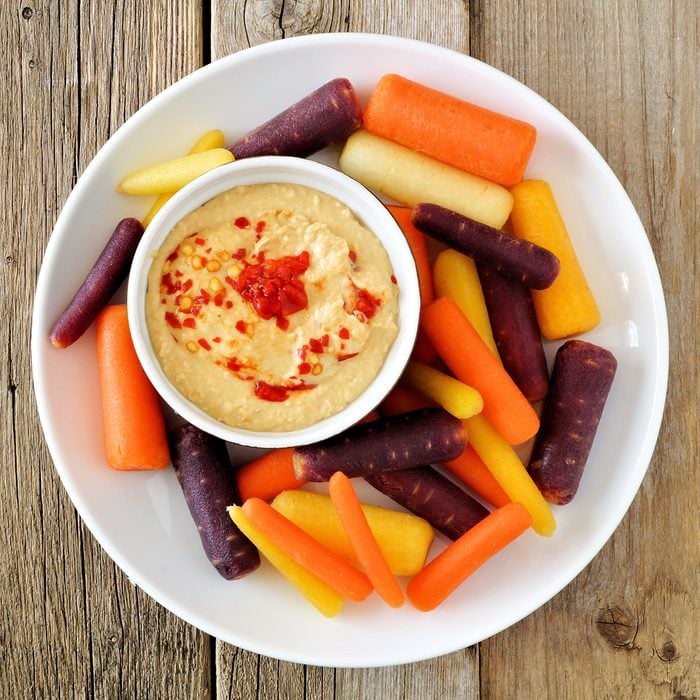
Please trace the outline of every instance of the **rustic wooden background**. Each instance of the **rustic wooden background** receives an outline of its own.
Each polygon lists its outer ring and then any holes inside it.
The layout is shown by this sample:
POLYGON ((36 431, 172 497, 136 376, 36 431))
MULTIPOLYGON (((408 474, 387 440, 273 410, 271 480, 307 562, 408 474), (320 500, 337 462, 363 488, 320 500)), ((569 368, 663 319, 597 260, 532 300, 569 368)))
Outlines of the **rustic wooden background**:
POLYGON ((0 228, 2 244, 1 340, 2 418, 0 633, 0 697, 7 698, 100 697, 237 698, 697 698, 700 694, 698 639, 698 423, 699 247, 698 0, 464 0, 158 0, 3 0, 0 4, 0 149, 4 166, 0 228), (438 659, 407 666, 370 670, 305 667, 258 656, 216 641, 177 619, 128 582, 83 526, 54 472, 38 423, 30 377, 29 330, 34 284, 52 226, 79 173, 118 126, 156 93, 204 63, 251 45, 287 36, 329 31, 366 31, 418 38, 468 53, 509 73, 539 92, 576 123, 606 158, 627 189, 642 218, 661 269, 670 321, 671 373, 666 414, 655 456, 640 492, 624 521, 596 559, 572 584, 535 614, 486 642, 438 659))

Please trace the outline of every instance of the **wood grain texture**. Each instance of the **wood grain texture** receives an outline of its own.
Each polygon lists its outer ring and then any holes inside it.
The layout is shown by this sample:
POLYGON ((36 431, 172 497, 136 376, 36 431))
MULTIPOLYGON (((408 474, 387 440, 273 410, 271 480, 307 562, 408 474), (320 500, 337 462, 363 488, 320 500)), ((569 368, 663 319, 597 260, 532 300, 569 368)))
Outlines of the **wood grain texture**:
POLYGON ((698 423, 700 309, 699 206, 698 6, 695 0, 663 0, 657 3, 595 0, 470 0, 385 0, 180 0, 92 2, 73 0, 17 0, 0 3, 1 66, 0 143, 6 164, 0 220, 2 283, 0 332, 2 393, 0 572, 0 697, 337 698, 700 698, 698 635, 698 469, 700 462, 698 423), (365 31, 413 37, 472 54, 530 85, 572 119, 604 155, 625 186, 642 218, 660 267, 669 317, 672 368, 666 414, 655 456, 641 490, 619 529, 590 566, 563 592, 518 625, 477 646, 419 664, 377 669, 330 669, 274 661, 211 639, 174 617, 133 586, 104 553, 77 516, 58 479, 41 436, 32 392, 28 352, 30 315, 34 284, 50 229, 75 180, 105 140, 146 100, 205 61, 272 39, 328 31, 365 31))

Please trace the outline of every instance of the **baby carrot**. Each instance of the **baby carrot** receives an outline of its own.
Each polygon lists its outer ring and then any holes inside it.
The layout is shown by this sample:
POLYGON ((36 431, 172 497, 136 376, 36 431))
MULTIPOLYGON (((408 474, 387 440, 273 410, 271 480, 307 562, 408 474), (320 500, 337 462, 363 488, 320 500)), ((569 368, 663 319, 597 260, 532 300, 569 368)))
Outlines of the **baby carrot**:
POLYGON ((537 414, 481 338, 468 319, 452 299, 442 297, 425 307, 421 314, 421 324, 434 347, 455 376, 461 381, 477 390, 481 394, 484 403, 483 414, 510 444, 519 444, 533 436, 540 425, 537 414))
MULTIPOLYGON (((214 148, 221 148, 224 144, 224 135, 222 131, 218 129, 214 129, 206 132, 200 137, 189 152, 188 155, 199 153, 210 150, 214 148)), ((175 193, 164 193, 159 195, 144 219, 143 222, 144 228, 148 225, 157 213, 172 196, 175 193)))
POLYGON ((464 421, 469 437, 470 444, 486 465, 510 500, 522 503, 532 516, 532 526, 537 533, 544 536, 551 536, 555 530, 556 524, 550 507, 513 449, 483 415, 477 415, 464 421))
POLYGON ((404 595, 391 571, 370 527, 350 481, 342 472, 336 472, 329 481, 329 493, 332 503, 361 566, 380 597, 391 607, 397 608, 404 604, 404 595))
POLYGON ((496 507, 500 507, 512 501, 505 492, 481 458, 471 445, 467 445, 463 453, 456 459, 441 463, 445 468, 461 480, 477 494, 496 507))
POLYGON ((256 498, 250 498, 242 505, 243 513, 253 526, 268 538, 288 556, 334 589, 344 597, 358 602, 364 600, 374 589, 368 578, 342 558, 322 545, 295 524, 275 510, 263 500, 256 498))
POLYGON ((521 181, 536 140, 536 129, 532 125, 470 103, 407 79, 398 75, 383 75, 376 86, 363 115, 364 127, 371 132, 491 181, 510 187, 521 181))
POLYGON ((411 209, 406 207, 387 205, 387 207, 401 228, 412 252, 416 264, 420 288, 421 302, 424 306, 434 300, 432 272, 430 266, 425 238, 423 233, 414 226, 411 219, 411 209))
POLYGON ((284 448, 271 451, 259 458, 239 468, 236 473, 236 477, 238 488, 242 502, 254 497, 264 500, 270 500, 283 491, 298 488, 306 483, 295 478, 292 460, 293 448, 284 448))
POLYGON ((481 412, 483 408, 483 401, 481 395, 475 389, 444 373, 418 362, 410 361, 405 369, 403 378, 406 382, 426 397, 433 400, 454 416, 464 419, 481 412))
POLYGON ((426 612, 435 608, 475 571, 489 559, 522 534, 531 524, 531 516, 521 504, 513 502, 505 505, 488 515, 450 545, 411 580, 408 585, 407 596, 414 607, 421 611, 426 612))
POLYGON ((385 398, 379 408, 382 415, 387 416, 392 416, 434 406, 435 404, 408 387, 398 383, 385 398))
POLYGON ((170 458, 164 421, 158 397, 143 370, 135 352, 129 330, 126 304, 107 306, 98 316, 96 322, 96 352, 102 399, 104 432, 104 444, 107 464, 114 469, 125 470, 148 470, 165 468, 170 462, 170 458))
POLYGON ((541 290, 532 290, 532 298, 539 327, 545 337, 551 340, 559 339, 587 332, 600 323, 600 312, 585 278, 549 184, 541 180, 527 180, 513 188, 514 204, 511 219, 514 233, 519 237, 546 248, 556 255, 560 262, 559 276, 549 288, 541 290))

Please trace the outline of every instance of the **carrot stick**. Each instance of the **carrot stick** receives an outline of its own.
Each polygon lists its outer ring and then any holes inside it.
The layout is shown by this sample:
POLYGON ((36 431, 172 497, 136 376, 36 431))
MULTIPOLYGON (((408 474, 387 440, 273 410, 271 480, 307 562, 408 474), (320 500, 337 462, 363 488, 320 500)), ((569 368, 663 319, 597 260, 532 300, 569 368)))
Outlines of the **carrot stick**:
POLYGON ((145 374, 136 355, 129 330, 126 304, 107 306, 98 316, 96 322, 96 351, 102 398, 104 433, 104 444, 107 464, 115 470, 148 470, 165 468, 170 462, 170 458, 164 421, 157 394, 145 374))
POLYGON ((416 340, 411 354, 411 358, 426 365, 431 365, 439 359, 436 351, 428 339, 424 331, 419 327, 416 337, 416 340))
POLYGON ((527 510, 519 503, 514 502, 506 504, 486 517, 449 546, 410 581, 407 590, 408 598, 415 608, 426 613, 435 608, 475 571, 490 558, 523 533, 531 524, 531 517, 527 510))
POLYGON ((293 448, 284 448, 270 451, 263 456, 241 467, 236 473, 237 483, 242 502, 254 497, 264 500, 270 500, 283 491, 299 488, 307 482, 295 478, 292 460, 293 448))
POLYGON ((404 604, 404 595, 391 571, 371 529, 350 481, 342 472, 336 472, 329 481, 329 493, 334 508, 358 560, 378 594, 390 607, 397 608, 404 604))
POLYGON ((372 585, 367 577, 342 558, 325 547, 296 525, 259 498, 251 498, 242 505, 243 513, 253 526, 268 538, 289 557, 305 568, 334 589, 344 597, 358 602, 364 600, 373 590, 372 585))
POLYGON ((434 297, 432 274, 424 234, 415 227, 411 221, 411 208, 392 205, 387 205, 387 207, 401 228, 412 252, 416 265, 420 287, 421 303, 425 305, 433 301, 434 297))
POLYGON ((467 445, 464 452, 454 460, 445 462, 441 465, 460 479, 476 493, 497 508, 512 501, 502 488, 486 465, 471 445, 467 445))
POLYGON ((491 181, 511 187, 521 181, 536 140, 536 130, 532 125, 486 109, 396 75, 389 74, 382 77, 375 88, 363 116, 364 127, 371 132, 491 181))
POLYGON ((385 398, 379 408, 382 415, 387 416, 393 416, 417 410, 423 408, 435 406, 435 404, 412 389, 401 384, 397 384, 385 398))
POLYGON ((434 347, 455 376, 461 381, 477 390, 482 396, 484 403, 483 414, 510 444, 518 444, 527 440, 537 432, 539 425, 538 416, 500 363, 494 356, 465 315, 452 299, 442 297, 425 307, 421 314, 421 324, 434 347))

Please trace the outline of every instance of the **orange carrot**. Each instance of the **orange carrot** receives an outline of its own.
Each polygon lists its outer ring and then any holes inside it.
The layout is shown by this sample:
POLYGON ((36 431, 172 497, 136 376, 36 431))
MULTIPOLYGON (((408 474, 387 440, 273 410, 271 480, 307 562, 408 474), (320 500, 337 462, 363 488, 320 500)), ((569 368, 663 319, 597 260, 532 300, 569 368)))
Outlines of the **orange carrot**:
POLYGON ((482 396, 484 403, 483 414, 510 444, 520 444, 534 435, 539 427, 539 418, 532 407, 481 338, 468 319, 452 299, 442 297, 425 307, 421 314, 421 324, 437 352, 457 378, 477 390, 482 396))
POLYGON ((349 478, 339 470, 329 480, 329 493, 334 508, 358 560, 378 594, 390 607, 397 608, 404 604, 404 595, 391 571, 366 518, 349 478))
POLYGON ((428 399, 411 389, 401 384, 397 384, 385 398, 380 407, 381 414, 385 416, 393 416, 436 405, 428 399))
POLYGON ((445 468, 460 479, 476 493, 497 508, 507 504, 512 501, 498 483, 486 465, 472 447, 468 445, 463 453, 457 459, 442 463, 445 468))
POLYGON ((387 205, 387 207, 401 228, 412 252, 416 265, 419 280, 421 300, 422 305, 430 303, 434 298, 432 275, 424 234, 413 225, 411 218, 411 209, 407 207, 387 205))
POLYGON ((411 355, 412 359, 427 365, 433 365, 438 359, 438 355, 435 349, 430 342, 424 331, 419 327, 417 334, 416 339, 411 355))
POLYGON ((376 86, 363 115, 363 126, 372 133, 504 186, 513 186, 521 181, 536 140, 536 129, 532 125, 486 109, 396 75, 389 74, 382 77, 376 86))
POLYGON ((487 516, 449 546, 414 577, 410 581, 407 590, 407 596, 414 607, 421 611, 427 612, 435 608, 475 571, 491 557, 517 538, 530 526, 531 516, 521 503, 513 502, 501 507, 487 516))
POLYGON ((378 411, 373 409, 361 419, 356 423, 357 425, 373 421, 378 419, 381 417, 378 411))
POLYGON ((236 478, 241 501, 245 501, 253 497, 270 500, 283 491, 299 488, 306 483, 295 477, 292 462, 292 456, 293 448, 284 448, 270 451, 263 456, 241 467, 236 473, 236 478))
POLYGON ((96 353, 102 398, 104 433, 104 444, 107 464, 115 470, 143 470, 162 469, 170 464, 170 458, 164 421, 158 397, 142 368, 136 355, 129 330, 126 304, 107 306, 96 318, 96 353))
POLYGON ((347 561, 324 546, 291 521, 279 513, 264 501, 258 498, 251 498, 242 505, 243 513, 253 526, 261 532, 289 557, 322 580, 347 599, 362 602, 374 589, 367 576, 352 566, 347 561))

